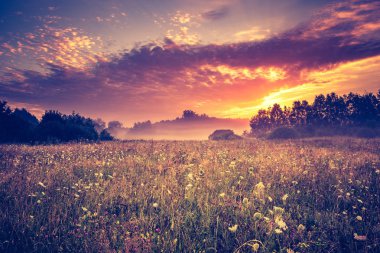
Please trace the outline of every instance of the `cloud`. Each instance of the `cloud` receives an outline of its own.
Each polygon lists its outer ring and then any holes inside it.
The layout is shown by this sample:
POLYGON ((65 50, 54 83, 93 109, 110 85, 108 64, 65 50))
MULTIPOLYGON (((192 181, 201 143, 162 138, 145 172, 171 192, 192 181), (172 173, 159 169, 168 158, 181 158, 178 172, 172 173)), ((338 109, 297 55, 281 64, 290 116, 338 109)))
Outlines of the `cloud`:
POLYGON ((225 18, 229 14, 230 10, 229 6, 222 6, 215 9, 207 11, 201 14, 204 19, 213 21, 218 20, 225 18))
POLYGON ((200 25, 198 21, 199 19, 198 15, 194 15, 184 12, 178 11, 170 17, 170 24, 171 28, 166 33, 166 38, 178 44, 195 45, 199 43, 199 35, 192 31, 194 27, 198 27, 200 25))
MULTIPOLYGON (((29 32, 22 35, 17 34, 10 40, 6 42, 0 43, 0 48, 2 60, 8 63, 7 68, 0 70, 0 81, 4 81, 9 80, 9 75, 17 75, 20 81, 22 74, 17 68, 17 65, 25 65, 34 69, 42 70, 50 65, 60 66, 63 68, 73 68, 77 70, 84 70, 93 65, 107 60, 106 56, 101 51, 103 43, 100 37, 95 37, 85 33, 83 30, 73 27, 62 28, 48 22, 39 27, 33 32, 29 32), (32 57, 33 62, 26 62, 32 57), (13 59, 18 59, 16 64, 13 59)), ((48 21, 53 20, 49 18, 48 21)))
POLYGON ((272 36, 270 29, 264 29, 256 26, 249 29, 236 32, 234 35, 235 36, 237 41, 239 42, 244 41, 255 41, 267 39, 272 36))
MULTIPOLYGON (((309 21, 281 34, 262 40, 219 45, 203 45, 179 42, 171 37, 162 42, 143 45, 104 61, 98 60, 95 56, 76 51, 81 42, 86 53, 91 40, 78 33, 74 35, 72 30, 66 32, 73 34, 74 44, 71 48, 70 39, 59 47, 68 59, 61 60, 56 58, 54 62, 47 63, 48 71, 43 74, 25 71, 18 73, 24 78, 14 79, 9 78, 0 84, 0 93, 6 99, 47 106, 64 105, 66 109, 74 103, 76 108, 98 110, 108 107, 121 113, 125 110, 132 114, 141 114, 149 112, 152 116, 159 111, 183 110, 190 104, 214 111, 221 107, 225 108, 238 101, 246 103, 284 87, 293 88, 308 82, 305 73, 322 73, 348 63, 380 55, 380 31, 378 27, 380 6, 379 2, 359 1, 349 1, 330 5, 309 21), (70 68, 66 68, 73 63, 70 56, 78 52, 80 65, 70 68), (199 101, 208 101, 199 106, 199 101), (84 69, 84 63, 90 63, 84 69)), ((180 27, 187 27, 193 18, 185 13, 177 13, 173 20, 180 27)))

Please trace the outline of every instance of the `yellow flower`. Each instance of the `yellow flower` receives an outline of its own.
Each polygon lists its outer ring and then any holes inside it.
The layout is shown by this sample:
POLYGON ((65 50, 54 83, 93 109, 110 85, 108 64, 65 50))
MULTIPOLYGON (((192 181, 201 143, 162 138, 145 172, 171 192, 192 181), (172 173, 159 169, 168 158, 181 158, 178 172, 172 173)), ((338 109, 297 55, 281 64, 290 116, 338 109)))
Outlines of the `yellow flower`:
POLYGON ((265 189, 265 184, 264 186, 263 182, 258 182, 260 183, 256 184, 255 189, 260 190, 265 189))
POLYGON ((228 227, 228 230, 233 233, 235 233, 237 230, 238 226, 236 223, 234 226, 228 227))
POLYGON ((252 248, 253 252, 257 252, 259 250, 260 246, 258 243, 254 243, 252 246, 252 248))
POLYGON ((223 192, 218 195, 222 198, 224 198, 226 194, 223 192))
POLYGON ((305 227, 303 224, 299 224, 297 228, 298 233, 303 233, 303 230, 304 232, 306 228, 305 227))
POLYGON ((276 229, 273 231, 277 234, 281 234, 282 232, 282 230, 280 229, 276 229))
POLYGON ((42 186, 40 187, 46 188, 46 187, 42 182, 38 182, 38 185, 42 186))
POLYGON ((156 203, 153 203, 153 207, 156 208, 158 208, 159 204, 158 206, 158 203, 154 202, 156 203))
POLYGON ((357 216, 356 218, 358 221, 362 221, 363 219, 361 216, 357 216))
POLYGON ((278 226, 279 228, 283 230, 287 230, 287 226, 285 222, 284 222, 282 218, 277 218, 276 217, 275 222, 278 226))
POLYGON ((286 194, 284 196, 283 194, 282 201, 285 203, 289 196, 290 195, 286 194))
POLYGON ((254 213, 253 217, 258 220, 262 218, 263 217, 262 213, 258 212, 254 213))
POLYGON ((257 198, 264 200, 265 188, 265 184, 264 186, 263 182, 259 182, 257 185, 256 183, 253 193, 257 198))
POLYGON ((85 207, 82 207, 82 210, 86 212, 89 210, 85 207))
POLYGON ((246 206, 250 203, 249 202, 248 198, 243 198, 243 202, 242 200, 244 206, 246 206))
POLYGON ((284 213, 284 209, 280 207, 274 206, 273 211, 274 211, 274 215, 276 216, 280 216, 284 213))

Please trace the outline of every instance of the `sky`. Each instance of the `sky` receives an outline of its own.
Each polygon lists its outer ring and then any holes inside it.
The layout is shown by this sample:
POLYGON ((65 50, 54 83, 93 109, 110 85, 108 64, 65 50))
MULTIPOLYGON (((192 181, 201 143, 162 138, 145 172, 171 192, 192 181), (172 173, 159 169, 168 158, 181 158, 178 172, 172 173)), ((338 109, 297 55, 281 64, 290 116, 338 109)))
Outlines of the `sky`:
POLYGON ((36 1, 18 0, 0 0, 0 99, 5 100, 13 107, 24 107, 40 117, 46 109, 54 109, 66 113, 77 112, 88 117, 101 118, 106 121, 117 120, 128 126, 137 121, 170 119, 179 116, 183 110, 190 109, 216 117, 227 118, 251 118, 259 108, 266 108, 275 103, 291 105, 294 100, 312 100, 315 95, 322 93, 375 92, 380 89, 380 1, 362 0, 331 1, 325 0, 108 0, 40 0, 36 1))

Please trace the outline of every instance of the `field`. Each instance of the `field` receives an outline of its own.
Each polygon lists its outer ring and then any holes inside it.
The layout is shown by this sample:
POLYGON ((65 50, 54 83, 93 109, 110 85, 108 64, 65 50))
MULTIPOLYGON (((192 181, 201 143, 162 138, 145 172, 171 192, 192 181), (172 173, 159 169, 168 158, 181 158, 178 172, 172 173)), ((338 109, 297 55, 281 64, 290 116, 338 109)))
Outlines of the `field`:
POLYGON ((31 146, 9 145, 0 146, 0 252, 287 252, 380 252, 380 140, 331 138, 285 141, 272 141, 252 140, 212 142, 208 141, 152 141, 116 142, 93 144, 72 144, 45 146, 31 146))

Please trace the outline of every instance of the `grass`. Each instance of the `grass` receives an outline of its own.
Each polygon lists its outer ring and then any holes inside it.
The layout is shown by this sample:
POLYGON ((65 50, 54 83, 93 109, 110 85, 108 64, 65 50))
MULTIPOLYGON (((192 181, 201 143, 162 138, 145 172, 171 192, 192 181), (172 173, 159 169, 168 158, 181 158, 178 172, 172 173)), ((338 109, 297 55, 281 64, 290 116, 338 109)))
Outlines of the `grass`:
POLYGON ((287 252, 380 252, 380 139, 369 140, 334 138, 284 141, 268 141, 252 140, 216 142, 208 141, 157 141, 115 142, 95 144, 73 144, 46 146, 20 146, 12 145, 0 146, 0 252, 287 252))

